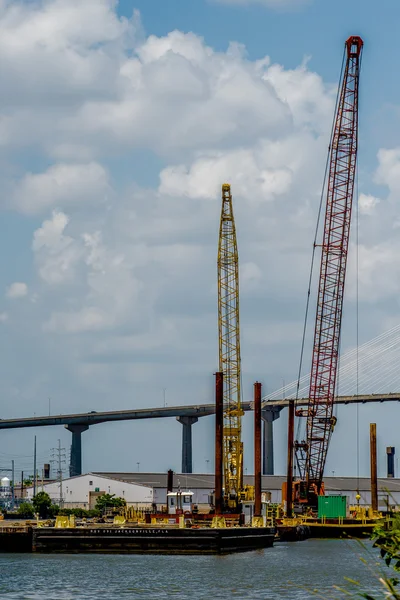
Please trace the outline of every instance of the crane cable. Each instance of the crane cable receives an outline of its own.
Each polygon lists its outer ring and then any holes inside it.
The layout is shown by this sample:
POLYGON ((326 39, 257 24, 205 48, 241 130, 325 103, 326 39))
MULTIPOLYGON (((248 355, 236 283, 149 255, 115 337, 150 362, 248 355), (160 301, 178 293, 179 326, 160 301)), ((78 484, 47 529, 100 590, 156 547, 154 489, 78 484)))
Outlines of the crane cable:
MULTIPOLYGON (((336 98, 334 114, 331 131, 328 152, 326 161, 322 188, 319 205, 317 220, 314 237, 310 269, 307 297, 303 329, 299 365, 297 381, 295 402, 299 397, 300 382, 303 363, 305 342, 308 320, 312 281, 314 269, 315 256, 317 245, 317 240, 322 211, 322 207, 325 194, 326 183, 330 161, 332 144, 335 127, 337 110, 338 108, 346 54, 346 48, 344 48, 338 88, 336 98)), ((300 427, 300 420, 298 420, 296 438, 299 439, 300 427)))
MULTIPOLYGON (((356 247, 356 394, 359 395, 359 215, 360 211, 359 206, 359 185, 358 168, 357 161, 355 166, 356 170, 356 247)), ((357 495, 359 495, 360 461, 359 416, 359 404, 356 402, 356 454, 357 486, 357 495)), ((362 55, 360 55, 359 69, 361 69, 361 65, 362 55)), ((359 94, 358 96, 358 109, 359 109, 359 94)), ((358 119, 359 110, 357 111, 357 117, 358 119)), ((356 162, 358 159, 358 151, 357 153, 356 162)), ((358 125, 357 127, 357 133, 358 131, 358 125)))

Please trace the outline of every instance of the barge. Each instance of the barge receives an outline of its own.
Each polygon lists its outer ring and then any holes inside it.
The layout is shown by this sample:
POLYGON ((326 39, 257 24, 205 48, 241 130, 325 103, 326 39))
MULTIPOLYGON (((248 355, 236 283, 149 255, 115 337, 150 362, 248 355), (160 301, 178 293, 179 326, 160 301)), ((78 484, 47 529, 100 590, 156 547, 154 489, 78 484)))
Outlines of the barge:
POLYGON ((62 528, 58 527, 37 527, 1 528, 0 539, 0 552, 72 553, 161 554, 224 554, 256 550, 273 546, 275 535, 275 529, 271 527, 238 527, 216 528, 207 527, 189 528, 182 528, 171 526, 106 526, 95 525, 91 526, 62 528))
POLYGON ((310 537, 315 538, 366 538, 370 537, 374 529, 380 521, 380 519, 362 520, 347 518, 338 518, 336 519, 317 519, 314 521, 308 521, 307 526, 309 529, 310 537))
POLYGON ((214 529, 210 528, 182 529, 181 528, 152 526, 148 527, 96 527, 89 527, 62 529, 52 528, 38 528, 33 531, 32 542, 32 552, 83 553, 119 553, 160 554, 222 554, 247 551, 273 546, 275 532, 272 528, 264 528, 242 527, 214 529))
POLYGON ((339 518, 324 518, 285 518, 277 520, 277 533, 280 541, 298 541, 302 539, 313 538, 366 538, 370 537, 375 527, 379 524, 385 523, 385 527, 390 527, 390 522, 381 518, 371 519, 364 518, 362 519, 337 517, 339 518))

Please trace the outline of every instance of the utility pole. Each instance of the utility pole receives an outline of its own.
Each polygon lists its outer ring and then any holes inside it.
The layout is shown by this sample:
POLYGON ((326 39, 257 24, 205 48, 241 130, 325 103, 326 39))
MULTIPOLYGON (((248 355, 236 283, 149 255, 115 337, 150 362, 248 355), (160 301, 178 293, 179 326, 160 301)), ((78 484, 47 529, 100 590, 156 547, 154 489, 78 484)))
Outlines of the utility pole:
POLYGON ((12 509, 14 509, 15 503, 15 475, 14 464, 14 460, 12 460, 12 509))
POLYGON ((36 475, 36 457, 37 459, 36 450, 36 434, 34 437, 34 461, 33 480, 33 497, 37 496, 36 495, 36 482, 37 484, 36 475))
POLYGON ((286 495, 286 518, 292 518, 293 508, 293 461, 294 439, 294 428, 295 406, 295 402, 292 398, 289 402, 288 433, 288 447, 287 470, 286 495))
POLYGON ((66 459, 65 448, 61 448, 61 442, 59 438, 58 443, 58 447, 52 449, 52 455, 54 458, 49 462, 57 463, 57 475, 59 482, 59 491, 60 489, 59 504, 60 508, 64 507, 63 506, 63 490, 62 485, 63 481, 62 476, 63 478, 63 474, 62 463, 66 463, 66 459))
POLYGON ((371 507, 373 512, 376 513, 378 509, 378 497, 377 474, 377 448, 376 427, 376 423, 370 423, 370 458, 371 480, 371 507))

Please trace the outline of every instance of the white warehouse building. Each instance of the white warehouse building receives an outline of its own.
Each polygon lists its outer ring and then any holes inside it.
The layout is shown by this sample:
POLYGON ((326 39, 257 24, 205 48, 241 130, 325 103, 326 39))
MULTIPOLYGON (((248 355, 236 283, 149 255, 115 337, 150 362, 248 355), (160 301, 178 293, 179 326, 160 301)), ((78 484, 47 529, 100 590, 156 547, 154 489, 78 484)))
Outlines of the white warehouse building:
MULTIPOLYGON (((153 488, 139 483, 123 481, 117 478, 89 473, 82 475, 69 478, 62 481, 62 496, 64 508, 76 508, 93 509, 99 496, 105 494, 111 494, 125 499, 128 506, 145 507, 150 507, 153 501, 153 488)), ((37 492, 42 491, 47 493, 55 504, 60 504, 60 481, 42 484, 38 484, 37 492)), ((27 499, 31 500, 33 496, 33 486, 27 489, 27 499)))

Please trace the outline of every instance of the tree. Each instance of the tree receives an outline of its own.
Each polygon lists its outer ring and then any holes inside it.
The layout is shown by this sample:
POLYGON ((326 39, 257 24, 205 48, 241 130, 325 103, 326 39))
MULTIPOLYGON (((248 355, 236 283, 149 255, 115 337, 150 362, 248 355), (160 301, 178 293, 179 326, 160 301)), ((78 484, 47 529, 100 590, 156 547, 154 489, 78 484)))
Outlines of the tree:
POLYGON ((18 515, 22 517, 23 518, 32 518, 34 515, 34 510, 32 505, 28 502, 24 502, 22 503, 21 503, 18 509, 18 515))
POLYGON ((126 506, 126 502, 124 498, 117 497, 113 494, 103 494, 97 498, 95 509, 99 510, 103 512, 107 507, 114 508, 118 508, 126 506))
POLYGON ((39 514, 40 518, 45 518, 51 516, 52 510, 51 512, 52 502, 50 496, 45 492, 41 491, 33 498, 32 502, 35 512, 39 514))
MULTIPOLYGON (((376 527, 371 537, 374 541, 374 547, 379 548, 381 557, 385 562, 387 567, 392 568, 395 576, 381 579, 386 592, 386 596, 393 599, 400 600, 400 592, 396 589, 400 582, 398 575, 400 572, 400 518, 397 514, 393 519, 391 528, 389 529, 381 525, 376 527)), ((366 594, 363 596, 369 600, 371 597, 366 594)))

